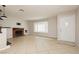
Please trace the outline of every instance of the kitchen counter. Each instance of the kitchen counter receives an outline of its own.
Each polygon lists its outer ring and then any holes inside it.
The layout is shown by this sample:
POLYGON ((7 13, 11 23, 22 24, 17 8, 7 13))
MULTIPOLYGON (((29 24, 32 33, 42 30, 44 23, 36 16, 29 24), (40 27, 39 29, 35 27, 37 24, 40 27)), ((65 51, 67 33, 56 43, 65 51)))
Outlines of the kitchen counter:
POLYGON ((6 49, 8 47, 7 44, 7 28, 5 27, 1 27, 0 40, 0 50, 6 49))
POLYGON ((12 28, 10 27, 0 27, 1 28, 12 28))
POLYGON ((0 25, 0 33, 2 33, 1 29, 4 28, 12 28, 10 27, 1 27, 0 25))

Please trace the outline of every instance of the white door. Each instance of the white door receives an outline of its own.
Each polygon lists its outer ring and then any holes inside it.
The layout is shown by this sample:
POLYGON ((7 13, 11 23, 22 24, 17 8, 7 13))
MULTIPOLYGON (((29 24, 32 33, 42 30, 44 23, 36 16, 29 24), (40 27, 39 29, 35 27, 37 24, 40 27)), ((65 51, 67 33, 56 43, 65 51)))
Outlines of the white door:
POLYGON ((58 40, 68 41, 71 42, 75 42, 75 14, 66 14, 58 16, 58 40))

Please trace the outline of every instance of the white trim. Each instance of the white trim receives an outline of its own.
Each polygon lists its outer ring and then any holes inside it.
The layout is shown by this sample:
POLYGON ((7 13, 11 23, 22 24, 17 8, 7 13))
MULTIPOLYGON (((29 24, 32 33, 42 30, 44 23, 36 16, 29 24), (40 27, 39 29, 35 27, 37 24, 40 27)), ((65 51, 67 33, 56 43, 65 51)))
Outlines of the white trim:
POLYGON ((9 45, 5 47, 0 49, 0 51, 10 48, 10 45, 9 45))

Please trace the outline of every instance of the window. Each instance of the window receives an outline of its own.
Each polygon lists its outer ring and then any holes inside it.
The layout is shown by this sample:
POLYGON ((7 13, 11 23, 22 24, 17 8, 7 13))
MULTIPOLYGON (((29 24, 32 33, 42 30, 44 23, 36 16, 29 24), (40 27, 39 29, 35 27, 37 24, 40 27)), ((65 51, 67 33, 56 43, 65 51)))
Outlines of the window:
POLYGON ((40 32, 47 33, 48 31, 48 22, 44 21, 42 22, 35 22, 34 25, 34 32, 40 32))

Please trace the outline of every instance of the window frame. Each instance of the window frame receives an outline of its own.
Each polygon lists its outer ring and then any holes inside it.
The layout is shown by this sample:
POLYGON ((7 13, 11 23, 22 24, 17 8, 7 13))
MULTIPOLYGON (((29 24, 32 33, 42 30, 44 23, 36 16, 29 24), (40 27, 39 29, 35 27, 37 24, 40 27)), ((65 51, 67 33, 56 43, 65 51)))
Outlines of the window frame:
POLYGON ((34 31, 35 33, 48 33, 48 21, 39 21, 39 22, 34 22, 34 31), (44 26, 47 26, 43 28, 46 28, 47 27, 46 31, 45 29, 43 29, 43 31, 42 30, 41 31, 38 30, 38 27, 41 22, 43 24, 43 23, 47 23, 46 25, 43 25, 44 26), (37 30, 35 31, 35 24, 37 24, 37 30), (45 31, 44 31, 45 30, 45 31))

